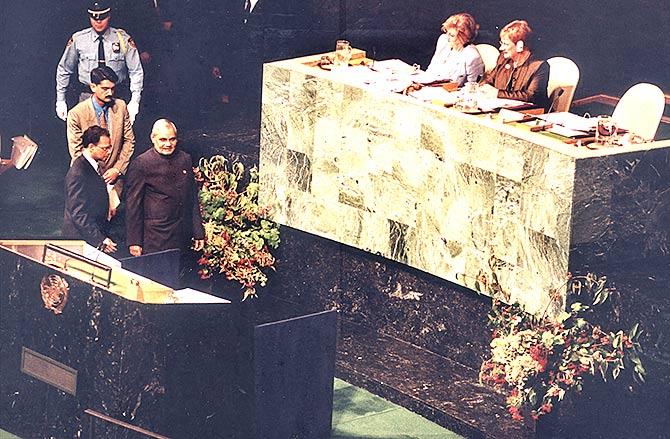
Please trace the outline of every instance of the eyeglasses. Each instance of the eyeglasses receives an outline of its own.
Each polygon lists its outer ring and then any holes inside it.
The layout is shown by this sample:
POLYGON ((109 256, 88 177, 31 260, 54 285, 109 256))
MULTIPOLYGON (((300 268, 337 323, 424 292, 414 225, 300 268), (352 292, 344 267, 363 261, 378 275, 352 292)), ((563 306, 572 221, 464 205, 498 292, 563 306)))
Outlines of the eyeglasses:
POLYGON ((89 16, 92 20, 97 21, 102 21, 109 17, 109 12, 106 12, 102 13, 90 13, 89 16))
POLYGON ((500 47, 508 47, 513 45, 514 44, 510 41, 505 42, 501 40, 499 42, 500 47))

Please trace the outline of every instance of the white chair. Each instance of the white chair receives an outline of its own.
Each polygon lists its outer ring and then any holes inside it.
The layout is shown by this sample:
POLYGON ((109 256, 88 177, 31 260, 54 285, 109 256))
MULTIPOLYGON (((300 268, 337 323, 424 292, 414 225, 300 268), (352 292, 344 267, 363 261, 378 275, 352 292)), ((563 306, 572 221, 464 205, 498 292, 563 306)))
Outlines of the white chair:
POLYGON ((633 86, 626 91, 617 104, 612 115, 616 123, 618 128, 623 128, 641 137, 646 140, 653 140, 662 117, 665 105, 664 95, 662 91, 658 86, 648 83, 640 83, 633 86))
POLYGON ((500 53, 498 49, 494 46, 489 44, 478 44, 474 47, 476 47, 484 63, 485 69, 485 73, 489 73, 496 65, 497 60, 500 53))
POLYGON ((562 57, 555 57, 547 60, 550 67, 548 82, 547 93, 551 102, 550 111, 565 112, 570 110, 580 74, 578 66, 572 60, 562 57))

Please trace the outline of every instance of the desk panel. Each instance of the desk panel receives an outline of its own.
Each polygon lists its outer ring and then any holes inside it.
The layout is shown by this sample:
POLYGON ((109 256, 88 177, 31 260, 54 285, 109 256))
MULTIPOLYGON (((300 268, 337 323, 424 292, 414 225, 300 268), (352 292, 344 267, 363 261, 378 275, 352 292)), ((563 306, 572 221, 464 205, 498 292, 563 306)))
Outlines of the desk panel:
POLYGON ((627 256, 636 257, 667 251, 668 225, 661 220, 668 205, 668 182, 651 175, 636 175, 634 167, 649 169, 649 162, 661 167, 658 176, 667 173, 669 142, 595 151, 566 144, 556 138, 499 122, 494 117, 469 115, 397 94, 387 93, 352 84, 346 73, 329 72, 304 64, 309 58, 268 63, 264 67, 260 161, 261 203, 272 205, 273 221, 392 259, 477 291, 499 296, 506 301, 521 301, 531 313, 544 312, 549 302, 549 291, 563 284, 577 254, 581 263, 615 244, 627 249, 627 256), (654 199, 655 217, 635 206, 654 199), (619 184, 637 192, 629 197, 619 184), (502 291, 491 288, 494 275, 502 291), (625 216, 626 224, 617 224, 625 216))

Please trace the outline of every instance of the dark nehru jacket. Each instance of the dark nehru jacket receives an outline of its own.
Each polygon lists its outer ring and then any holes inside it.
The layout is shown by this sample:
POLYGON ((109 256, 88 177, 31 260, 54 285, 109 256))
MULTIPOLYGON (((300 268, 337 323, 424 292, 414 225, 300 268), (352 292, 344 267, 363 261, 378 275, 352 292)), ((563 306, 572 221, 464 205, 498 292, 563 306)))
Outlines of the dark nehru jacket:
POLYGON ((198 202, 196 185, 192 169, 191 155, 179 150, 168 156, 160 154, 152 147, 131 162, 127 175, 126 216, 127 234, 126 242, 128 246, 137 245, 141 246, 144 254, 170 249, 187 249, 191 244, 191 238, 204 239, 204 231, 198 202))
POLYGON ((72 164, 65 178, 65 207, 62 233, 65 238, 82 239, 97 248, 107 236, 109 200, 106 185, 101 177, 82 154, 72 164))

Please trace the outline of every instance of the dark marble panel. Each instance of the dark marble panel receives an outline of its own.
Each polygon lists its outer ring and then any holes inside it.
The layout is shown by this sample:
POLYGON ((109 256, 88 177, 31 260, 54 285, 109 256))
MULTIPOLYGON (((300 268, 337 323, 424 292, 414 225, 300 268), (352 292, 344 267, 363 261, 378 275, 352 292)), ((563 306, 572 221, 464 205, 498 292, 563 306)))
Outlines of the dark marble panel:
MULTIPOLYGON (((40 282, 44 275, 58 275, 57 271, 0 248, 0 347, 0 427, 26 438, 49 437, 65 438, 78 437, 82 433, 84 410, 91 409, 113 418, 173 438, 220 438, 249 439, 255 437, 260 422, 256 415, 260 399, 265 397, 263 422, 284 422, 266 414, 279 411, 274 404, 291 391, 302 392, 298 384, 307 382, 304 368, 287 367, 273 372, 274 382, 285 384, 270 386, 255 383, 254 374, 270 372, 261 364, 256 364, 254 350, 276 345, 278 341, 266 335, 259 339, 262 343, 255 346, 254 328, 257 322, 266 323, 302 315, 268 302, 261 313, 254 302, 241 302, 238 294, 231 304, 176 304, 154 305, 131 301, 66 275, 59 274, 67 284, 69 293, 59 314, 46 309, 40 291, 40 282), (20 372, 21 347, 26 347, 77 371, 77 389, 74 395, 20 372)), ((323 357, 331 362, 330 368, 319 367, 323 381, 332 386, 335 336, 335 319, 331 318, 323 329, 330 343, 320 343, 319 331, 311 330, 309 324, 291 328, 292 334, 285 342, 297 343, 305 338, 325 351, 323 357)), ((318 416, 320 432, 330 425, 330 410, 326 413, 323 408, 332 407, 332 393, 313 392, 316 403, 305 409, 305 416, 313 416, 308 408, 321 407, 318 416)), ((277 345, 282 347, 276 353, 288 364, 293 364, 306 355, 294 346, 277 345)), ((216 290, 232 295, 240 291, 226 285, 216 290)), ((301 425, 287 423, 281 431, 299 431, 301 425)), ((301 366, 313 364, 306 360, 301 366)), ((284 330, 280 321, 276 327, 284 330)))
POLYGON ((570 265, 575 266, 587 264, 615 264, 619 261, 670 254, 670 153, 665 149, 649 150, 644 154, 622 154, 609 156, 594 160, 578 161, 575 174, 576 182, 575 186, 585 193, 575 193, 576 202, 573 211, 573 218, 583 218, 581 222, 573 224, 573 235, 577 244, 570 252, 570 265))
POLYGON ((282 227, 282 244, 277 253, 277 271, 271 275, 270 285, 282 285, 281 297, 299 307, 321 306, 325 309, 336 306, 344 318, 367 325, 393 336, 423 347, 477 369, 490 339, 485 320, 491 300, 472 291, 411 268, 359 250, 286 227, 282 227))

